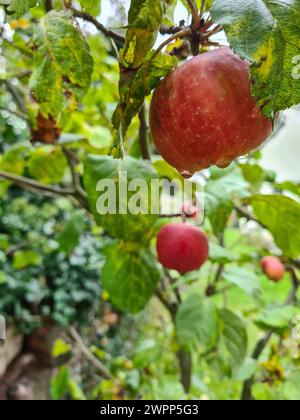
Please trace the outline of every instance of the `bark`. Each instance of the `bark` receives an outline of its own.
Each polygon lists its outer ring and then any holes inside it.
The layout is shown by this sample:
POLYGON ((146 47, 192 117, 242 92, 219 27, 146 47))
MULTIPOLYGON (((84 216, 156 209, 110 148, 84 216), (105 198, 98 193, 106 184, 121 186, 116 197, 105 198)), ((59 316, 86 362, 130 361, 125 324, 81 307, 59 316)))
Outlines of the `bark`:
POLYGON ((0 387, 0 400, 49 400, 49 385, 52 375, 53 367, 54 369, 51 353, 53 345, 60 332, 59 328, 50 322, 46 322, 44 326, 29 336, 24 338, 24 342, 20 352, 9 365, 5 373, 1 378, 0 387))

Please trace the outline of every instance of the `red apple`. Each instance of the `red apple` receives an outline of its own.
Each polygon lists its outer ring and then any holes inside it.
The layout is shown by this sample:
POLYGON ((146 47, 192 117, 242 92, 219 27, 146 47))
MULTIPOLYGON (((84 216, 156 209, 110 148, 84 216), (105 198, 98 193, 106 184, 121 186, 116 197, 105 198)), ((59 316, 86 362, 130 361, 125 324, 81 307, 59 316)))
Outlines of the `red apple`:
POLYGON ((255 99, 251 94, 249 63, 242 60, 226 47, 202 54, 188 61, 173 71, 160 83, 153 96, 150 109, 150 126, 152 135, 157 148, 164 159, 181 173, 188 176, 195 172, 214 165, 225 167, 238 157, 244 155, 257 148, 268 138, 272 131, 272 121, 263 116, 255 99))
POLYGON ((262 259, 261 264, 263 270, 266 275, 269 279, 273 281, 278 282, 283 279, 283 278, 285 274, 285 268, 281 261, 276 257, 274 256, 267 256, 262 259))
POLYGON ((199 229, 195 226, 183 223, 177 224, 173 223, 164 226, 160 231, 157 238, 157 249, 159 261, 165 268, 177 270, 181 274, 200 269, 207 259, 209 254, 209 247, 206 235, 199 229))

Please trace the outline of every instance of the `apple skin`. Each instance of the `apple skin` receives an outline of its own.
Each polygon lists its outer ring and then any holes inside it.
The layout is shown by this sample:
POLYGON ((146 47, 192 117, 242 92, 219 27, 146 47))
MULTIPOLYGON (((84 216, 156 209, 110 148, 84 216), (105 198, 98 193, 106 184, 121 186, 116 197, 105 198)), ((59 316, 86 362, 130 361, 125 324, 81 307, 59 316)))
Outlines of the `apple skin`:
POLYGON ((156 147, 164 159, 182 174, 188 176, 197 171, 216 165, 223 168, 229 165, 233 160, 258 148, 272 133, 273 122, 263 116, 255 99, 251 94, 249 63, 242 60, 227 47, 223 47, 200 55, 184 63, 168 75, 159 85, 153 94, 150 110, 150 128, 156 147))
POLYGON ((274 256, 267 256, 262 259, 261 264, 263 270, 267 277, 271 280, 275 282, 278 282, 282 280, 285 274, 285 268, 281 261, 276 257, 274 256))
POLYGON ((183 223, 172 223, 164 226, 160 231, 157 237, 157 249, 159 262, 166 268, 175 270, 182 274, 196 270, 199 270, 208 258, 209 252, 209 246, 207 237, 202 231, 195 226, 183 223))

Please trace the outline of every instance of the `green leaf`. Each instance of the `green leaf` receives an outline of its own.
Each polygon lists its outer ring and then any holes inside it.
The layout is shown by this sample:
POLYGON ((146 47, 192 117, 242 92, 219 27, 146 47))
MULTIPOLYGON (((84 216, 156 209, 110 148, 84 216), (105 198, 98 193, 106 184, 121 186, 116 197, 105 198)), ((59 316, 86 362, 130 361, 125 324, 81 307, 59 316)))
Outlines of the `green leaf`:
POLYGON ((192 294, 185 299, 179 308, 176 317, 176 335, 179 343, 184 347, 190 350, 200 347, 202 351, 206 351, 212 348, 217 344, 218 334, 218 316, 216 308, 209 300, 205 299, 199 294, 192 294))
POLYGON ((36 49, 33 71, 30 81, 30 87, 34 97, 40 105, 40 109, 43 115, 47 116, 50 115, 55 119, 59 119, 62 111, 68 109, 71 111, 77 109, 77 103, 87 91, 90 85, 93 68, 93 60, 90 54, 88 45, 75 23, 71 13, 52 11, 43 18, 35 36, 34 41, 36 49))
POLYGON ((120 238, 130 242, 135 242, 147 244, 153 235, 153 228, 158 216, 150 213, 151 208, 150 190, 151 180, 159 178, 157 174, 150 164, 146 162, 127 157, 122 160, 117 160, 110 157, 89 155, 85 161, 84 182, 85 188, 87 192, 90 208, 98 224, 102 226, 113 238, 120 238), (148 191, 137 191, 127 192, 128 186, 125 183, 126 176, 129 184, 133 180, 143 180, 148 191), (132 214, 128 210, 129 206, 132 199, 139 196, 142 211, 150 214, 132 214), (97 209, 100 202, 107 208, 107 214, 100 214, 97 209), (105 179, 102 191, 97 192, 98 182, 105 179), (126 190, 128 195, 126 200, 126 190), (108 194, 110 190, 112 195, 108 194))
POLYGON ((42 256, 33 251, 24 251, 20 250, 15 252, 13 262, 13 266, 16 270, 19 269, 23 269, 30 266, 38 266, 41 264, 42 260, 42 256))
POLYGON ((223 232, 227 224, 233 208, 233 204, 232 202, 230 193, 226 191, 221 184, 217 181, 209 181, 205 188, 205 211, 208 218, 212 226, 214 234, 218 236, 223 232))
POLYGON ((6 11, 10 14, 15 14, 17 18, 18 17, 19 17, 26 12, 32 7, 36 6, 38 2, 38 0, 0 0, 0 5, 4 5, 6 7, 6 11))
POLYGON ((259 98, 259 104, 262 108, 264 114, 269 117, 274 117, 276 113, 300 102, 299 68, 300 40, 299 34, 300 18, 300 0, 283 0, 279 1, 263 0, 248 1, 240 0, 214 0, 211 12, 213 21, 223 25, 231 46, 239 55, 252 63, 251 74, 255 82, 253 86, 253 94, 259 98))
POLYGON ((28 153, 28 147, 21 143, 22 144, 16 144, 8 148, 3 155, 0 156, 0 168, 1 170, 19 175, 23 175, 26 163, 25 159, 28 153))
POLYGON ((244 165, 240 165, 243 175, 246 181, 253 185, 254 187, 259 188, 263 182, 265 178, 265 173, 264 171, 259 165, 255 164, 242 164, 244 165))
POLYGON ((71 350, 71 346, 61 339, 57 339, 54 344, 52 351, 52 357, 54 358, 58 358, 58 357, 70 352, 71 350))
POLYGON ((67 161, 65 156, 61 150, 54 147, 48 146, 50 147, 43 147, 35 149, 32 154, 28 162, 28 169, 31 176, 36 179, 43 183, 48 184, 53 184, 61 182, 63 178, 68 165, 67 161))
POLYGON ((288 328, 297 312, 296 308, 292 306, 287 306, 283 307, 281 306, 279 307, 267 308, 257 317, 255 322, 260 328, 268 330, 270 329, 274 329, 280 333, 288 328))
POLYGON ((81 401, 86 401, 87 399, 82 390, 75 380, 74 379, 70 379, 68 383, 68 390, 72 400, 81 401))
POLYGON ((58 237, 57 240, 60 246, 60 250, 68 255, 69 255, 73 252, 74 248, 78 245, 80 237, 85 227, 85 221, 83 217, 82 213, 75 213, 71 219, 67 222, 63 230, 58 237))
POLYGON ((221 326, 222 336, 225 348, 229 355, 228 361, 231 366, 237 366, 242 365, 246 357, 247 353, 248 340, 247 335, 246 329, 243 321, 235 314, 231 310, 223 309, 219 311, 221 322, 221 326))
POLYGON ((169 55, 160 53, 153 59, 153 53, 150 53, 147 57, 147 59, 137 71, 129 71, 129 73, 125 71, 120 82, 120 99, 112 119, 113 126, 116 131, 115 140, 111 153, 116 157, 123 157, 121 145, 124 141, 128 129, 134 116, 137 115, 143 105, 146 96, 150 94, 153 89, 157 86, 161 79, 165 77, 177 64, 177 59, 169 55))
POLYGON ((285 181, 285 182, 277 184, 274 185, 274 187, 280 191, 288 191, 298 196, 300 196, 300 184, 290 181, 285 181))
POLYGON ((64 366, 59 369, 59 370, 58 374, 52 378, 51 383, 51 395, 54 401, 55 400, 60 400, 68 391, 68 386, 70 378, 70 373, 69 369, 65 366, 64 366))
POLYGON ((114 245, 106 249, 107 260, 103 268, 101 278, 104 287, 108 293, 113 304, 120 310, 125 312, 136 313, 140 311, 144 308, 155 291, 160 275, 156 260, 152 257, 150 253, 143 250, 138 251, 128 248, 124 245, 114 245))
POLYGON ((6 234, 0 233, 0 250, 7 251, 9 248, 9 236, 6 234))
POLYGON ((238 260, 240 258, 235 253, 220 246, 210 241, 209 250, 210 248, 209 256, 210 260, 211 260, 216 263, 221 264, 227 264, 238 260))
POLYGON ((256 275, 251 271, 246 269, 235 267, 231 267, 226 269, 222 275, 225 281, 231 284, 235 285, 245 292, 247 295, 251 295, 255 298, 260 298, 261 288, 260 283, 256 275))
POLYGON ((233 379, 237 381, 244 381, 252 377, 255 373, 259 365, 257 361, 251 358, 246 358, 244 362, 241 366, 237 366, 233 373, 233 379))
POLYGON ((84 12, 86 12, 94 16, 98 16, 100 14, 101 10, 101 0, 79 0, 79 2, 84 12))
POLYGON ((213 169, 211 170, 213 177, 205 186, 205 210, 206 214, 209 219, 213 229, 214 234, 218 236, 223 232, 226 226, 233 208, 233 203, 232 201, 233 197, 244 197, 247 186, 248 186, 243 177, 240 169, 233 165, 226 170, 213 169))
POLYGON ((264 226, 266 226, 273 235, 276 243, 286 256, 294 258, 299 256, 300 252, 300 204, 292 199, 291 198, 279 195, 255 195, 246 199, 247 203, 251 204, 256 217, 264 226))
POLYGON ((137 68, 142 64, 145 58, 155 43, 158 33, 159 28, 162 23, 166 5, 172 1, 168 0, 131 0, 131 3, 128 15, 128 26, 122 58, 126 67, 137 68))

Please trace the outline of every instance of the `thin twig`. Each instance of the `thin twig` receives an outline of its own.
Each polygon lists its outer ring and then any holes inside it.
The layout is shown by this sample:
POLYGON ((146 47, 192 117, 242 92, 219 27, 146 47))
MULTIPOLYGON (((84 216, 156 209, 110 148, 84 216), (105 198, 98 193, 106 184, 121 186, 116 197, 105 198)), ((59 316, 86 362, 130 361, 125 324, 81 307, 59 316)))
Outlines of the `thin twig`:
POLYGON ((26 188, 27 187, 32 190, 48 193, 56 195, 61 195, 65 196, 70 195, 74 195, 75 191, 74 189, 64 189, 55 186, 43 184, 32 179, 13 174, 8 172, 0 171, 0 179, 10 181, 22 188, 26 188))
POLYGON ((91 23, 101 32, 107 37, 114 40, 114 41, 119 42, 123 44, 125 42, 125 38, 123 36, 116 33, 111 30, 108 29, 101 23, 95 18, 86 12, 80 11, 72 7, 70 7, 70 9, 72 13, 75 17, 80 18, 86 21, 91 23))
MULTIPOLYGON (((258 341, 252 354, 252 358, 255 360, 258 360, 263 351, 269 342, 273 335, 274 331, 272 330, 267 333, 262 339, 258 341)), ((245 401, 253 399, 252 398, 252 385, 253 387, 255 377, 253 375, 252 377, 248 379, 243 383, 243 387, 241 396, 241 400, 245 401)))
POLYGON ((23 47, 20 45, 15 44, 7 39, 5 37, 3 40, 3 43, 8 45, 10 47, 16 50, 17 50, 29 58, 33 58, 33 52, 28 48, 23 47))
POLYGON ((27 109, 25 101, 20 92, 16 86, 14 86, 12 82, 8 80, 4 80, 4 83, 8 91, 11 95, 14 101, 18 107, 20 111, 24 114, 27 114, 27 109))
POLYGON ((69 329, 69 333, 72 339, 74 340, 82 354, 86 356, 86 357, 101 374, 104 378, 111 380, 113 380, 113 375, 105 365, 93 355, 83 341, 83 340, 79 334, 74 327, 70 327, 69 329))
POLYGON ((20 112, 11 110, 11 109, 1 106, 0 105, 0 110, 3 111, 5 111, 19 118, 24 120, 24 121, 28 122, 28 117, 24 114, 20 112))
POLYGON ((81 183, 80 175, 76 172, 76 167, 79 162, 79 161, 76 155, 70 150, 64 147, 62 149, 67 159, 71 173, 72 177, 72 180, 76 196, 76 197, 82 206, 83 208, 88 209, 87 196, 87 195, 84 189, 82 188, 81 183))
POLYGON ((234 205, 234 209, 243 217, 247 219, 249 221, 253 221, 255 222, 262 227, 266 229, 268 228, 263 224, 263 223, 258 220, 251 214, 245 209, 236 205, 234 205))
POLYGON ((171 36, 161 44, 153 54, 150 60, 149 59, 149 63, 153 62, 153 61, 157 56, 163 49, 165 47, 174 40, 186 37, 192 35, 192 29, 190 28, 186 28, 182 30, 171 36))
POLYGON ((204 14, 205 8, 205 6, 206 0, 201 0, 200 12, 199 15, 200 19, 202 19, 204 14))
POLYGON ((186 0, 186 2, 188 6, 191 11, 192 18, 193 20, 193 24, 198 27, 200 22, 200 19, 198 13, 197 7, 195 1, 196 0, 186 0))

